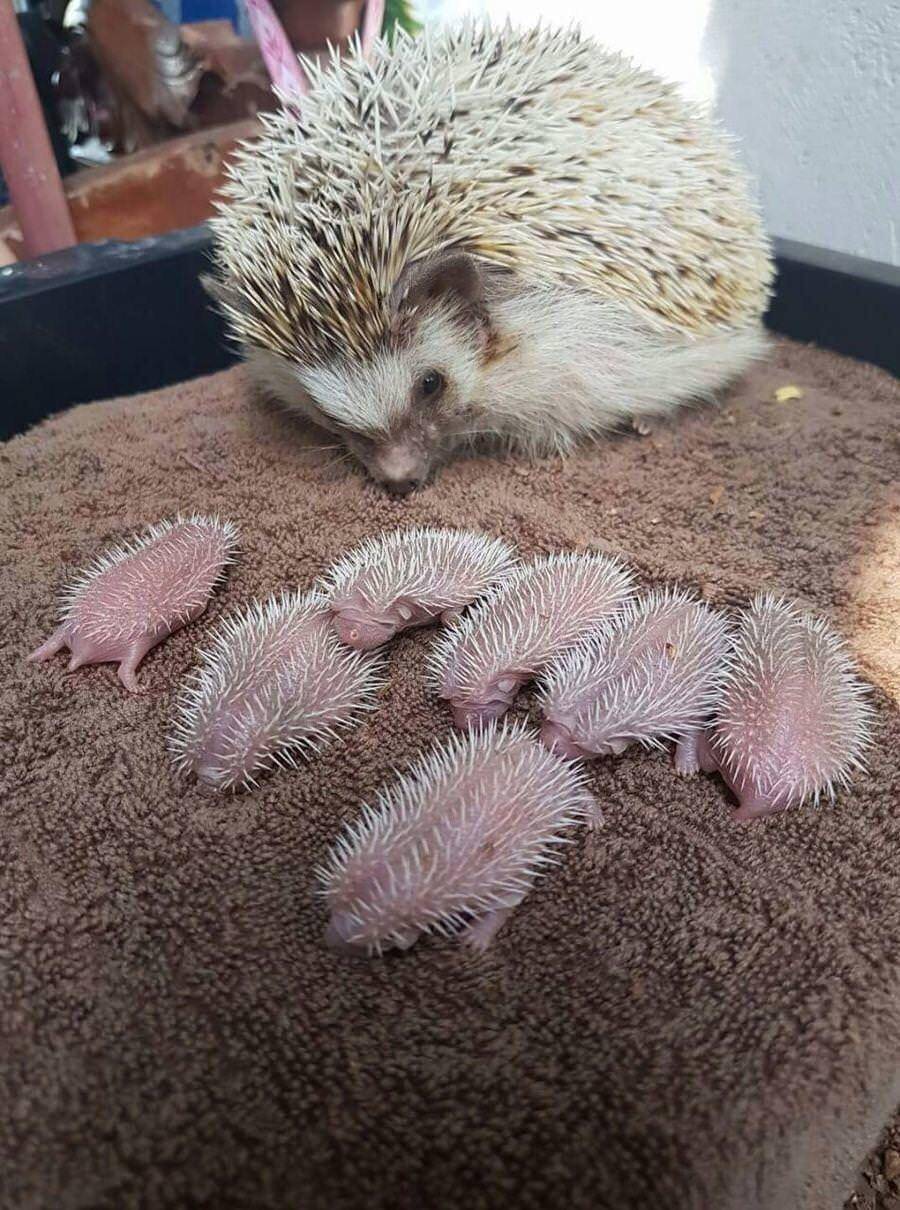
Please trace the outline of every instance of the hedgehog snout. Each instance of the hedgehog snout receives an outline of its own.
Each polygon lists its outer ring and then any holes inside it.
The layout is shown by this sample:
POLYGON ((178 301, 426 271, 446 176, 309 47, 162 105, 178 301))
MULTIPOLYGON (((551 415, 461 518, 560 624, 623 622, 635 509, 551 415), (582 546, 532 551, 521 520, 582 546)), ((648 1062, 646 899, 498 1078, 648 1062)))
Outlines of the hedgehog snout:
POLYGON ((369 618, 361 618, 345 612, 335 612, 333 616, 333 627, 339 639, 344 643, 358 650, 367 651, 378 647, 392 639, 397 631, 397 623, 369 618))
POLYGON ((359 923, 351 912, 338 909, 333 912, 325 929, 324 940, 328 947, 350 957, 368 957, 376 948, 380 951, 394 949, 405 950, 411 947, 419 937, 421 930, 411 925, 400 925, 387 937, 381 938, 377 947, 373 945, 371 939, 360 936, 359 923))
POLYGON ((562 756, 572 758, 578 758, 592 755, 573 740, 569 727, 563 723, 547 720, 541 725, 540 738, 542 742, 550 751, 562 756))
POLYGON ((222 763, 222 759, 229 749, 228 735, 234 723, 234 719, 226 714, 221 714, 215 720, 201 742, 195 755, 193 769, 199 783, 209 788, 219 791, 225 787, 228 777, 225 767, 222 763))
POLYGON ((406 496, 421 486, 423 480, 419 478, 411 478, 397 480, 385 479, 381 481, 390 494, 397 496, 406 496))
POLYGON ((341 911, 335 911, 330 918, 325 930, 324 937, 326 945, 330 948, 352 956, 365 956, 368 951, 368 946, 362 939, 353 937, 354 929, 358 928, 349 912, 341 911))
POLYGON ((390 492, 395 495, 402 496, 409 494, 424 482, 430 470, 430 457, 425 449, 410 441, 398 440, 385 443, 376 449, 367 462, 370 474, 390 492))

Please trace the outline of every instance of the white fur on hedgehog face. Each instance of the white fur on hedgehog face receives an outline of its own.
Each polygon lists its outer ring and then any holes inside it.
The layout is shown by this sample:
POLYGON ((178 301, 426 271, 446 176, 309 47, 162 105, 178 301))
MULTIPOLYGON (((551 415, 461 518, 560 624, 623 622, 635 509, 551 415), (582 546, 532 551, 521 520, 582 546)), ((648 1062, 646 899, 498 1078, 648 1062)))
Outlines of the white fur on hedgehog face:
POLYGON ((372 361, 360 365, 342 357, 316 366, 295 366, 270 353, 258 352, 253 358, 258 372, 282 402, 338 435, 375 480, 402 492, 420 484, 466 434, 477 430, 480 411, 477 402, 481 378, 480 343, 464 329, 450 309, 431 307, 421 313, 403 339, 379 351, 372 361))

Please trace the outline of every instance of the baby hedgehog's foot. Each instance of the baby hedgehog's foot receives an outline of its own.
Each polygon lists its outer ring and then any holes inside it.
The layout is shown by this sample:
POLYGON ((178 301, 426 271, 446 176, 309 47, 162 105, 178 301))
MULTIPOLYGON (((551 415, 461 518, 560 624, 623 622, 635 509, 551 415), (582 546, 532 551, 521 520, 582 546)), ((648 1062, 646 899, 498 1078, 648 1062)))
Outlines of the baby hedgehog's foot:
MULTIPOLYGON (((68 646, 66 625, 58 628, 50 638, 25 658, 27 662, 36 663, 48 660, 68 646)), ((81 662, 74 654, 69 663, 69 670, 74 671, 81 662)))
POLYGON ((692 731, 677 740, 674 757, 674 765, 676 773, 681 776, 687 777, 696 775, 703 766, 699 750, 702 732, 698 731, 692 731))
POLYGON ((513 910, 512 906, 492 910, 474 919, 460 934, 460 942, 468 948, 478 953, 484 953, 513 910))
POLYGON ((751 785, 744 787, 739 787, 735 791, 739 800, 738 808, 732 813, 732 819, 736 822, 749 822, 783 812, 789 804, 777 797, 758 790, 751 785))

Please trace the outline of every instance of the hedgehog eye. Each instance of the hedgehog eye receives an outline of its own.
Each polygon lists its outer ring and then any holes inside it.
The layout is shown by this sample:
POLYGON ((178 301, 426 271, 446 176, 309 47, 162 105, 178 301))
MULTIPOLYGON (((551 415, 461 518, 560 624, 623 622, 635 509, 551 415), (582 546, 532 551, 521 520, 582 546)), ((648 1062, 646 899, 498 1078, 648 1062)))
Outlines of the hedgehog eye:
POLYGON ((420 380, 420 392, 425 397, 435 397, 443 390, 445 383, 444 376, 438 371, 433 369, 427 371, 420 380))

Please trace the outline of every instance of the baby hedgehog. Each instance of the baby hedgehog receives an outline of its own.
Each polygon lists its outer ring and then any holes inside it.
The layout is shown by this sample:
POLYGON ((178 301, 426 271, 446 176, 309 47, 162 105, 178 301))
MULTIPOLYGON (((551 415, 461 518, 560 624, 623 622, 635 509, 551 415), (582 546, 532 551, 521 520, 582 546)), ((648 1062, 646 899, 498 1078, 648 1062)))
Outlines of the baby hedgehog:
POLYGON ((835 786, 846 787, 853 773, 864 769, 863 757, 870 742, 872 711, 865 698, 867 692, 842 641, 823 620, 804 614, 792 603, 761 594, 742 616, 725 688, 710 733, 699 738, 697 756, 705 771, 718 770, 740 801, 734 819, 744 821, 781 811, 811 798, 816 804, 823 795, 833 799, 835 786))
POLYGON ((203 613, 211 595, 234 558, 239 533, 231 522, 195 514, 163 521, 107 550, 77 576, 64 593, 61 625, 46 642, 26 658, 32 662, 43 662, 67 647, 70 652, 69 671, 85 665, 108 662, 118 663, 118 678, 131 693, 140 691, 135 672, 148 652, 167 637, 203 613))
POLYGON ((215 789, 230 790, 256 785, 256 772, 277 767, 296 767, 295 757, 314 754, 341 731, 354 726, 365 712, 373 709, 380 682, 374 662, 340 644, 331 631, 325 599, 316 593, 283 592, 227 615, 214 631, 199 671, 189 677, 180 690, 169 747, 177 766, 215 789))
POLYGON ((327 598, 335 633, 346 644, 360 650, 370 650, 392 639, 398 633, 439 619, 449 623, 476 598, 512 573, 516 562, 515 551, 505 542, 474 532, 424 527, 389 532, 364 542, 328 570, 320 588, 327 598))
POLYGON ((482 435, 531 454, 568 450, 581 437, 710 393, 739 373, 764 348, 761 324, 773 276, 769 247, 745 178, 724 135, 671 86, 573 31, 495 29, 472 20, 460 26, 374 44, 369 62, 351 54, 310 70, 312 88, 299 107, 263 118, 263 134, 234 156, 214 227, 216 269, 208 284, 264 392, 338 435, 374 478, 399 494, 413 489, 458 447, 482 435))
POLYGON ((617 618, 554 661, 547 670, 540 691, 540 705, 545 718, 540 735, 547 746, 569 757, 620 754, 633 742, 656 748, 665 740, 676 740, 676 767, 680 773, 697 772, 697 734, 704 728, 718 701, 728 669, 729 635, 725 619, 681 590, 665 589, 627 603, 617 618))
POLYGON ((519 725, 493 724, 462 737, 454 735, 420 756, 397 782, 380 789, 375 807, 364 806, 361 819, 348 826, 319 873, 331 915, 325 938, 336 948, 379 954, 387 948, 408 949, 424 932, 463 933, 465 944, 484 950, 511 911, 528 893, 536 877, 555 861, 556 848, 567 841, 562 833, 578 823, 599 824, 603 816, 586 788, 584 773, 574 764, 549 753, 519 725))
POLYGON ((631 595, 633 575, 625 565, 604 554, 557 554, 534 559, 484 596, 466 615, 452 624, 433 646, 429 658, 431 681, 439 696, 450 702, 456 725, 462 729, 479 726, 506 713, 522 686, 556 657, 614 616, 631 595))

